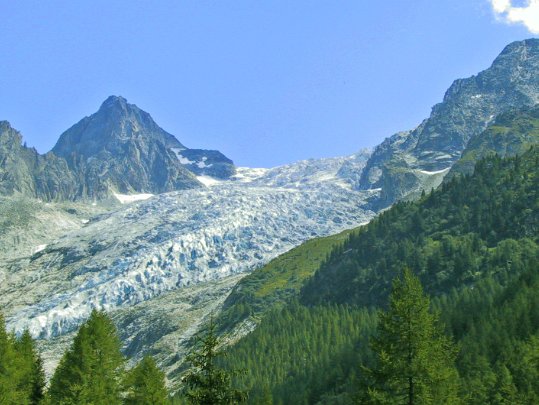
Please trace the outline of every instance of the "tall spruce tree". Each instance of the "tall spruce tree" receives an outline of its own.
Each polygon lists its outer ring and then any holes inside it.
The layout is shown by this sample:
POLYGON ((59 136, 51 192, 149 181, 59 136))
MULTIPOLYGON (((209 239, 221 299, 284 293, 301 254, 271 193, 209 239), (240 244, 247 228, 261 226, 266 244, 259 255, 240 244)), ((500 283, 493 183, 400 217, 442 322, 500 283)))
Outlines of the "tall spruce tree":
POLYGON ((165 405, 169 403, 167 391, 165 385, 165 375, 157 366, 154 359, 150 356, 146 356, 131 370, 130 370, 126 377, 125 387, 127 392, 124 402, 127 405, 165 405))
POLYGON ((2 313, 0 311, 0 404, 5 405, 18 405, 25 402, 24 393, 19 390, 18 383, 20 380, 20 375, 14 348, 14 341, 13 336, 9 335, 6 330, 5 320, 2 313))
POLYGON ((15 341, 14 347, 17 358, 19 376, 18 385, 20 391, 24 393, 24 402, 32 405, 36 405, 42 402, 44 396, 45 378, 43 367, 42 360, 36 348, 35 343, 27 329, 21 336, 21 337, 15 341))
POLYGON ((217 364, 218 359, 226 354, 218 349, 219 341, 215 331, 216 325, 211 319, 206 335, 202 338, 198 337, 197 348, 187 358, 188 363, 190 363, 193 368, 184 376, 183 381, 186 386, 186 395, 189 403, 199 405, 225 405, 242 403, 247 400, 247 394, 242 391, 231 388, 231 379, 237 372, 225 370, 217 364))
POLYGON ((381 312, 377 337, 373 339, 372 347, 377 357, 377 366, 372 372, 375 382, 374 388, 369 389, 368 396, 371 403, 382 404, 406 404, 411 405, 434 404, 458 404, 458 375, 455 365, 457 350, 449 338, 445 336, 438 320, 438 316, 430 311, 430 299, 424 294, 420 281, 409 270, 405 270, 402 277, 394 279, 388 312, 381 312))
POLYGON ((52 378, 49 393, 49 398, 52 404, 78 404, 107 405, 121 404, 121 381, 123 377, 125 359, 120 351, 121 345, 114 325, 109 317, 105 313, 94 310, 89 318, 80 328, 71 346, 64 355, 52 378))

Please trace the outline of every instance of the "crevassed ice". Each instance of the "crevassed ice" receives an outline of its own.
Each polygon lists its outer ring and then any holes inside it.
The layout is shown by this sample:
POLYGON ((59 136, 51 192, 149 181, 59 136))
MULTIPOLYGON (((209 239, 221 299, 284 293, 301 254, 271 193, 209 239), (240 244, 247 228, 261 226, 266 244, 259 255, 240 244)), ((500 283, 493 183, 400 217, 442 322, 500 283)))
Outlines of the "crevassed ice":
POLYGON ((128 205, 109 215, 95 219, 73 234, 67 235, 56 243, 49 246, 41 260, 51 266, 60 279, 73 279, 58 292, 53 281, 41 281, 37 287, 55 292, 43 299, 19 311, 9 319, 9 326, 20 332, 27 327, 34 337, 49 338, 75 329, 90 313, 93 308, 110 310, 122 306, 130 306, 157 296, 165 292, 206 281, 216 280, 237 273, 249 272, 312 237, 329 235, 367 222, 375 213, 361 208, 368 197, 377 191, 356 191, 347 183, 348 179, 339 177, 339 168, 352 157, 300 162, 274 169, 240 170, 238 179, 226 181, 215 181, 210 188, 181 191, 159 195, 147 200, 128 205), (75 248, 85 254, 61 268, 60 261, 46 255, 75 248))

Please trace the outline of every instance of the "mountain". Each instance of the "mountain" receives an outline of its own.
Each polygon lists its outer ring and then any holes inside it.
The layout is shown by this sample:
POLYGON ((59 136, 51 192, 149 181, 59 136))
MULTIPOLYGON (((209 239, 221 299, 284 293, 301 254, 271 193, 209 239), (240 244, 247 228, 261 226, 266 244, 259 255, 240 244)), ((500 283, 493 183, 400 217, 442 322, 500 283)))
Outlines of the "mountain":
POLYGON ((201 185, 196 178, 197 175, 209 175, 225 179, 234 173, 233 162, 219 152, 188 149, 173 136, 159 127, 150 116, 135 105, 128 103, 123 97, 111 96, 104 102, 96 113, 83 119, 62 134, 52 151, 56 155, 65 159, 80 184, 79 195, 92 198, 109 196, 111 190, 122 194, 137 193, 160 193, 197 187, 201 185))
POLYGON ((10 195, 18 193, 49 201, 85 199, 92 200, 108 198, 114 194, 155 194, 204 186, 197 178, 209 176, 219 179, 227 179, 235 173, 235 167, 232 161, 218 151, 212 150, 190 149, 181 144, 176 138, 159 127, 148 113, 129 103, 123 97, 111 96, 104 102, 96 113, 84 118, 62 134, 51 152, 42 155, 22 144, 22 136, 5 121, 0 122, 0 195, 10 195))
MULTIPOLYGON (((452 182, 441 183, 462 151, 491 150, 492 127, 507 128, 503 140, 495 142, 494 150, 523 151, 530 141, 526 120, 534 117, 536 70, 531 69, 536 59, 537 40, 511 44, 485 73, 454 83, 441 104, 435 107, 431 116, 414 131, 399 133, 375 149, 344 157, 307 160, 271 169, 237 168, 220 152, 190 149, 156 125, 149 115, 120 97, 109 97, 98 111, 63 133, 53 151, 43 156, 21 144, 22 137, 5 122, 0 129, 0 160, 2 167, 0 208, 9 214, 0 220, 0 302, 7 316, 8 326, 18 332, 28 328, 39 341, 49 372, 76 329, 94 308, 107 309, 119 327, 125 352, 136 360, 151 351, 174 385, 192 337, 212 313, 234 341, 252 330, 274 304, 283 305, 294 299, 308 277, 321 268, 302 293, 303 303, 335 302, 350 300, 355 306, 362 299, 378 304, 388 287, 388 279, 397 267, 385 268, 396 245, 403 251, 419 249, 421 240, 410 241, 407 235, 425 222, 420 211, 412 218, 401 203, 376 220, 403 226, 404 231, 385 245, 377 244, 374 230, 364 248, 368 261, 350 244, 366 232, 352 229, 371 220, 380 209, 400 198, 419 195, 421 188, 451 187, 452 182), (356 278, 352 272, 372 265, 367 271, 356 278), (515 114, 516 123, 506 122, 504 114, 515 114), (239 280, 259 267, 263 272, 239 280)), ((449 276, 443 271, 433 276, 438 284, 428 284, 429 292, 444 288, 449 276)), ((470 209, 462 206, 463 213, 446 210, 443 225, 458 220, 470 209)), ((481 218, 496 214, 502 225, 509 222, 494 205, 481 218)), ((438 253, 441 246, 458 249, 444 239, 427 246, 438 253)), ((519 221, 533 221, 531 217, 516 216, 519 221)), ((465 282, 469 274, 462 270, 465 282)), ((473 160, 483 152, 471 155, 473 160)))
POLYGON ((430 176, 437 176, 436 185, 440 183, 443 176, 460 157, 469 141, 482 132, 497 115, 514 108, 533 106, 539 102, 539 38, 510 43, 494 61, 491 67, 470 78, 456 80, 447 91, 442 102, 434 106, 430 117, 413 130, 399 133, 387 139, 375 149, 361 176, 360 185, 361 189, 382 188, 381 199, 376 203, 380 207, 386 207, 410 194, 433 186, 432 180, 426 187, 424 183, 430 176))

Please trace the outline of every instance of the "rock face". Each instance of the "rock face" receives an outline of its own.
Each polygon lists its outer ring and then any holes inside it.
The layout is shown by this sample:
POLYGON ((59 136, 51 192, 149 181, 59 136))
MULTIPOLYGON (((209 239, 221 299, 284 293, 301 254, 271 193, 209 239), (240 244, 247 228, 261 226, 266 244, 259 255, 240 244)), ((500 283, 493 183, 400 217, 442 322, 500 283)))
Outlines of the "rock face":
POLYGON ((225 180, 235 173, 234 163, 220 152, 209 150, 188 149, 173 136, 159 127, 150 115, 121 97, 110 96, 95 114, 84 118, 61 135, 53 150, 45 155, 38 154, 36 150, 21 145, 22 136, 5 121, 0 123, 0 195, 10 195, 18 193, 47 200, 103 199, 114 193, 158 193, 202 187, 196 176, 210 176, 225 180))
POLYGON ((65 159, 73 172, 77 174, 78 183, 80 184, 79 196, 103 198, 113 190, 122 193, 161 193, 170 191, 194 188, 201 186, 195 175, 204 174, 203 169, 216 168, 224 179, 235 173, 232 161, 217 151, 209 151, 205 154, 201 151, 188 149, 173 136, 162 129, 154 122, 150 115, 121 97, 111 96, 102 105, 98 112, 85 118, 63 133, 53 149, 53 153, 65 159), (182 158, 182 154, 191 157, 195 156, 202 162, 196 166, 182 158))
POLYGON ((458 160, 469 141, 482 132, 497 115, 511 109, 536 105, 539 101, 539 39, 530 39, 509 44, 488 69, 470 78, 456 80, 446 93, 442 103, 435 105, 429 118, 424 121, 413 131, 399 133, 387 139, 377 147, 362 174, 360 185, 361 189, 381 188, 382 192, 378 207, 384 207, 424 187, 421 176, 431 173, 436 174, 446 170, 458 160))
POLYGON ((498 116, 493 123, 489 125, 487 129, 477 136, 470 140, 462 155, 461 159, 456 162, 444 180, 447 180, 457 174, 471 174, 477 161, 491 154, 497 154, 502 157, 519 155, 525 152, 531 147, 539 143, 539 105, 531 108, 526 107, 521 109, 509 111, 498 116))
POLYGON ((41 198, 49 200, 64 199, 72 199, 76 194, 77 187, 75 179, 65 160, 58 157, 52 153, 41 155, 34 149, 22 145, 22 137, 20 133, 11 127, 8 121, 0 121, 0 195, 12 195, 17 193, 37 198, 41 198))

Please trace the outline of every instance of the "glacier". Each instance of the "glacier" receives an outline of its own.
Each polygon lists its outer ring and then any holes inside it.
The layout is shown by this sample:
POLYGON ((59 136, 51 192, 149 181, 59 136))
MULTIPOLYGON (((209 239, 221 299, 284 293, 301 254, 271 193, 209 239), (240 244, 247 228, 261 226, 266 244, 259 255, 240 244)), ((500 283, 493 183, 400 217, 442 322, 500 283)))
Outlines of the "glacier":
POLYGON ((27 328, 35 338, 46 340, 71 333, 86 319, 94 308, 112 312, 149 302, 168 292, 214 282, 250 272, 308 239, 333 234, 367 222, 376 214, 367 208, 369 199, 378 195, 378 190, 356 190, 356 184, 369 153, 362 152, 348 157, 308 160, 271 169, 238 168, 236 175, 227 180, 207 178, 204 188, 171 192, 153 196, 146 200, 122 198, 122 204, 82 222, 78 229, 71 229, 52 241, 42 241, 43 249, 10 264, 10 277, 5 277, 0 289, 2 296, 1 303, 8 308, 7 326, 19 334, 27 328))

